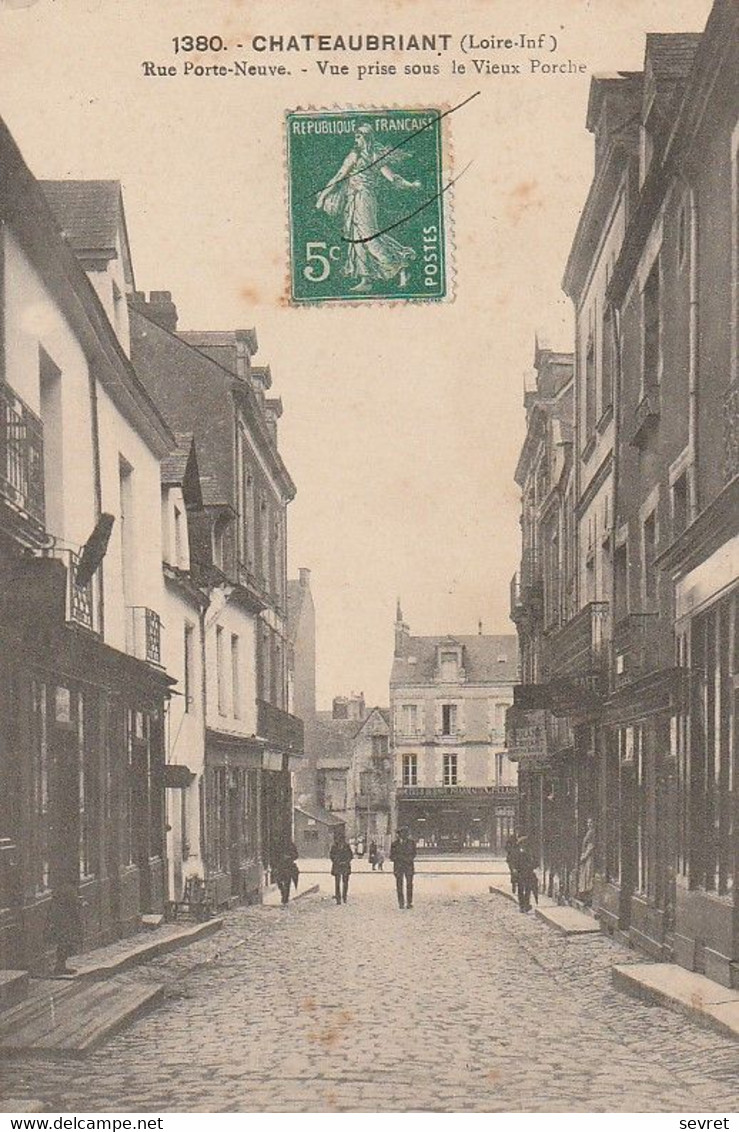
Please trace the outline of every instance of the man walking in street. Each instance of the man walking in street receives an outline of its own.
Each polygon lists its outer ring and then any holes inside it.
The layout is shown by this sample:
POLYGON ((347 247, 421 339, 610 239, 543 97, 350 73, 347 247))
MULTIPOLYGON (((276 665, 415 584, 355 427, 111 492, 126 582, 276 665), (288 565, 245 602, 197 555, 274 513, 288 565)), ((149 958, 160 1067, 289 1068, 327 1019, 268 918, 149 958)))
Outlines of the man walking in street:
POLYGON ((331 873, 334 878, 335 886, 335 901, 337 905, 347 903, 348 888, 351 871, 351 862, 353 858, 353 852, 345 837, 344 826, 337 828, 330 851, 330 857, 332 864, 331 873))
POLYGON ((390 852, 396 883, 399 908, 413 908, 413 888, 414 864, 416 853, 416 844, 410 837, 408 827, 400 827, 397 837, 392 843, 390 852))
POLYGON ((273 876, 281 895, 281 903, 284 908, 288 904, 291 885, 293 882, 297 890, 299 871, 297 866, 298 852, 297 847, 290 837, 286 836, 282 841, 277 850, 273 870, 273 876))

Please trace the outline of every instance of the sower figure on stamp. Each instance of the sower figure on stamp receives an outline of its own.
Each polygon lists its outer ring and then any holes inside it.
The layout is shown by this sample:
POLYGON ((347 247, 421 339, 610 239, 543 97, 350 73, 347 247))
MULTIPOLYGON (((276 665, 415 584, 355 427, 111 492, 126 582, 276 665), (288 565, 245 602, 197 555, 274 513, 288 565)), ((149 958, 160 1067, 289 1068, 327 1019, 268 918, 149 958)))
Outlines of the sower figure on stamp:
POLYGON ((340 827, 335 831, 334 842, 330 850, 330 856, 332 864, 331 872, 335 882, 335 894, 334 898, 337 905, 347 902, 349 879, 351 872, 351 862, 353 858, 353 852, 345 837, 344 828, 340 827))
POLYGON ((396 884, 399 908, 413 908, 413 888, 414 864, 416 853, 416 844, 410 837, 408 827, 400 827, 396 840, 392 843, 390 851, 390 859, 392 860, 396 884))
POLYGON ((342 215, 342 231, 348 247, 343 273, 358 280, 352 291, 369 292, 374 281, 387 282, 397 277, 400 288, 408 286, 408 266, 417 257, 414 250, 403 245, 387 232, 383 232, 379 217, 379 192, 384 180, 397 189, 408 190, 421 189, 421 182, 408 181, 392 169, 392 163, 408 155, 397 151, 385 156, 376 141, 372 126, 366 123, 357 127, 354 146, 339 169, 316 198, 316 207, 331 216, 342 215))

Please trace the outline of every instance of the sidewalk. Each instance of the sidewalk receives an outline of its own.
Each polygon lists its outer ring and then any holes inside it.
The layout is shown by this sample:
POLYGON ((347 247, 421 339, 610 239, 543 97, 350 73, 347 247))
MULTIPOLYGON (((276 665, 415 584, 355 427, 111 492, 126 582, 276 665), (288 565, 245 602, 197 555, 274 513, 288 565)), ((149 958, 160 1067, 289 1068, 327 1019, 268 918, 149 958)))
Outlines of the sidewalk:
MULTIPOLYGON (((544 894, 540 894, 538 904, 534 903, 533 907, 536 917, 566 936, 573 937, 585 937, 589 935, 600 935, 600 926, 593 916, 566 905, 560 905, 544 894)), ((517 903, 517 896, 512 892, 509 876, 496 878, 489 886, 489 891, 507 898, 513 903, 517 903)))
POLYGON ((739 991, 724 987, 703 975, 691 972, 675 964, 652 962, 632 963, 612 966, 612 977, 615 987, 645 1001, 665 1006, 734 1038, 739 1040, 739 991))
POLYGON ((155 929, 142 931, 133 936, 116 941, 104 947, 95 949, 80 956, 71 957, 70 965, 74 970, 74 974, 62 977, 63 981, 84 980, 88 981, 105 978, 177 948, 196 941, 219 930, 224 922, 222 915, 202 922, 168 922, 155 929))
POLYGON ((0 1058, 19 1055, 84 1057, 162 998, 165 986, 148 978, 137 979, 135 973, 121 974, 129 969, 214 934, 223 926, 223 916, 200 923, 168 923, 72 958, 73 973, 59 977, 26 978, 19 993, 0 1012, 0 1058))
MULTIPOLYGON (((724 987, 703 975, 688 971, 676 964, 645 961, 614 964, 611 969, 613 983, 620 990, 644 1001, 666 1007, 733 1038, 739 1039, 739 991, 724 987)), ((597 920, 591 915, 566 905, 559 905, 545 895, 540 895, 538 907, 534 904, 535 916, 570 938, 603 938, 597 920)), ((516 896, 512 893, 509 877, 500 877, 488 886, 490 892, 517 904, 516 896)))

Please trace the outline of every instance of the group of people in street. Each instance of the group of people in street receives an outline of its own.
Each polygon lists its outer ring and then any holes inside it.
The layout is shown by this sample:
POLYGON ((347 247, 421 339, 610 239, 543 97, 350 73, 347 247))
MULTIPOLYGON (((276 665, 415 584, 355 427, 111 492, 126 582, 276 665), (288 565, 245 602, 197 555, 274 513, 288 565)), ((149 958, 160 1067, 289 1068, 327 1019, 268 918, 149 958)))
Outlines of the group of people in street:
MULTIPOLYGON (((415 869, 416 843, 411 839, 408 827, 401 827, 392 843, 389 856, 393 864, 399 908, 413 908, 413 878, 415 869)), ((331 874, 334 879, 334 898, 337 905, 347 903, 350 877, 352 869, 351 863, 355 855, 351 845, 346 839, 343 827, 336 831, 330 851, 331 874)), ((282 906, 287 907, 292 885, 297 890, 299 881, 298 850, 293 840, 288 837, 280 845, 276 852, 272 866, 272 877, 280 892, 282 906)), ((369 860, 373 871, 383 870, 385 858, 384 854, 374 841, 369 845, 369 860)))
MULTIPOLYGON (((416 846, 407 827, 401 827, 391 845, 389 857, 393 864, 399 909, 413 908, 413 880, 415 869, 416 846)), ((331 869, 335 887, 334 898, 337 905, 347 903, 351 863, 354 855, 341 827, 336 832, 330 851, 331 869)), ((369 849, 369 858, 373 871, 382 870, 385 858, 381 851, 373 841, 369 849)))

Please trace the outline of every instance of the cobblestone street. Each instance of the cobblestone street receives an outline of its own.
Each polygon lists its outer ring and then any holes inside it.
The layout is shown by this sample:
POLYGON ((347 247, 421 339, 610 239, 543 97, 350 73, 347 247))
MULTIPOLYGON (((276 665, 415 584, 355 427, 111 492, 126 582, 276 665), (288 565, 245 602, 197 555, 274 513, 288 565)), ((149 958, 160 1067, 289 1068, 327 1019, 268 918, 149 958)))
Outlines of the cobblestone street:
POLYGON ((330 877, 305 876, 305 886, 321 880, 321 892, 282 909, 268 907, 235 910, 220 933, 134 970, 129 977, 167 983, 167 1001, 85 1061, 12 1061, 2 1065, 3 1097, 39 1101, 48 1112, 285 1111, 735 1111, 739 1100, 739 1049, 736 1044, 668 1010, 633 1000, 611 987, 610 964, 635 956, 599 936, 571 941, 487 890, 487 876, 418 876, 415 908, 402 912, 395 907, 393 874, 355 874, 348 906, 337 908, 329 896, 330 877))

